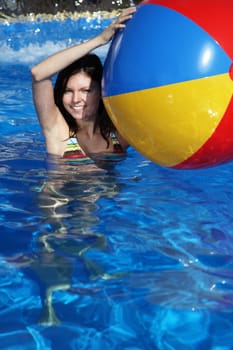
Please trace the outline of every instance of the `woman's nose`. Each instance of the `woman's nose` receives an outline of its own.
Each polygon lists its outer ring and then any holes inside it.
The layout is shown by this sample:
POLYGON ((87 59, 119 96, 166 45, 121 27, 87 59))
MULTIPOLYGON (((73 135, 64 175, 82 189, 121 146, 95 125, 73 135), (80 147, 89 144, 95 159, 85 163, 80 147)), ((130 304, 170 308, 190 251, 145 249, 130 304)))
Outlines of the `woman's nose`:
POLYGON ((73 96, 73 101, 76 102, 80 102, 82 99, 82 93, 78 91, 74 91, 73 96))

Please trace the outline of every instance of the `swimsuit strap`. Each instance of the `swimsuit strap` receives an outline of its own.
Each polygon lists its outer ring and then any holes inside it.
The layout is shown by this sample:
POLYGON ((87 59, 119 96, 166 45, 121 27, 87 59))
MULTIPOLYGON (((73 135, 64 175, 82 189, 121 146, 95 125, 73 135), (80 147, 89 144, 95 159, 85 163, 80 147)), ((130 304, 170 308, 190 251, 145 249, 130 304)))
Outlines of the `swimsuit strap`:
MULTIPOLYGON (((65 151, 63 157, 63 159, 68 161, 70 165, 71 163, 74 164, 80 163, 81 164, 93 163, 95 162, 92 158, 88 157, 82 149, 78 142, 78 141, 77 137, 70 137, 68 140, 65 151)), ((107 151, 105 155, 103 155, 103 160, 111 160, 113 161, 118 159, 119 155, 121 155, 125 154, 125 153, 115 133, 111 131, 110 135, 113 145, 113 152, 108 153, 107 151)))
POLYGON ((110 137, 112 141, 114 149, 114 152, 119 153, 120 153, 124 152, 122 147, 115 133, 116 132, 111 132, 110 135, 110 137))
POLYGON ((80 146, 76 137, 70 137, 68 140, 65 151, 65 153, 68 152, 79 151, 83 153, 83 152, 80 146))
POLYGON ((87 156, 80 146, 76 137, 70 137, 67 143, 65 151, 63 157, 65 159, 73 160, 76 164, 76 162, 85 163, 92 163, 94 162, 91 158, 87 156))

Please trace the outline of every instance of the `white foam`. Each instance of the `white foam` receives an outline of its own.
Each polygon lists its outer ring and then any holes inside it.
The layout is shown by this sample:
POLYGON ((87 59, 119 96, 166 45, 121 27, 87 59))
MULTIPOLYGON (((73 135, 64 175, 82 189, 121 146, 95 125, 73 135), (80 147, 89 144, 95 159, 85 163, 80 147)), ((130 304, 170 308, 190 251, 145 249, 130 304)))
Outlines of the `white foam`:
MULTIPOLYGON (((4 63, 13 64, 22 64, 31 65, 36 63, 48 56, 65 48, 71 44, 66 41, 63 41, 55 43, 51 41, 47 41, 42 45, 35 43, 26 45, 28 46, 21 47, 17 50, 12 48, 5 43, 0 44, 1 48, 0 53, 0 62, 4 63)), ((104 61, 108 48, 108 44, 102 47, 93 51, 104 61)))
POLYGON ((5 43, 4 42, 1 46, 0 55, 0 62, 11 63, 24 63, 28 64, 33 63, 55 52, 65 48, 66 46, 64 42, 62 43, 57 43, 55 44, 51 41, 46 41, 42 46, 36 43, 34 44, 29 44, 28 46, 22 47, 21 46, 19 50, 15 50, 9 46, 5 43))

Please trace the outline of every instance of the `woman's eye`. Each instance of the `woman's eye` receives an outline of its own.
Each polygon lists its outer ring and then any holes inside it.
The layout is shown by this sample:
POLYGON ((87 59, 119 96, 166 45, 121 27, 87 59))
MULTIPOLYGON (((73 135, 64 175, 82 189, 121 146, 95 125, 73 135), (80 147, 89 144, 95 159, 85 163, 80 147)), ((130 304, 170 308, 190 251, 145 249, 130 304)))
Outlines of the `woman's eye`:
POLYGON ((69 89, 65 89, 64 93, 68 93, 73 92, 69 89))

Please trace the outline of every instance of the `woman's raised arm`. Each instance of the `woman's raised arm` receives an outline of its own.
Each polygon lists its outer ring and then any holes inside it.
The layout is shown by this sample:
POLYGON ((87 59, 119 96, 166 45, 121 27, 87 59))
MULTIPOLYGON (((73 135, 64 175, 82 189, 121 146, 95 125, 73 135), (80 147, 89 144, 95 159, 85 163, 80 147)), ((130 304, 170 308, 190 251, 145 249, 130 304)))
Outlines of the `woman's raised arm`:
POLYGON ((76 60, 80 58, 95 49, 108 43, 112 38, 118 29, 124 28, 126 21, 131 18, 136 9, 135 7, 131 7, 126 9, 122 10, 121 14, 101 33, 95 37, 84 42, 65 49, 57 53, 56 53, 42 61, 31 69, 31 73, 34 81, 37 82, 51 77, 58 72, 76 60))

